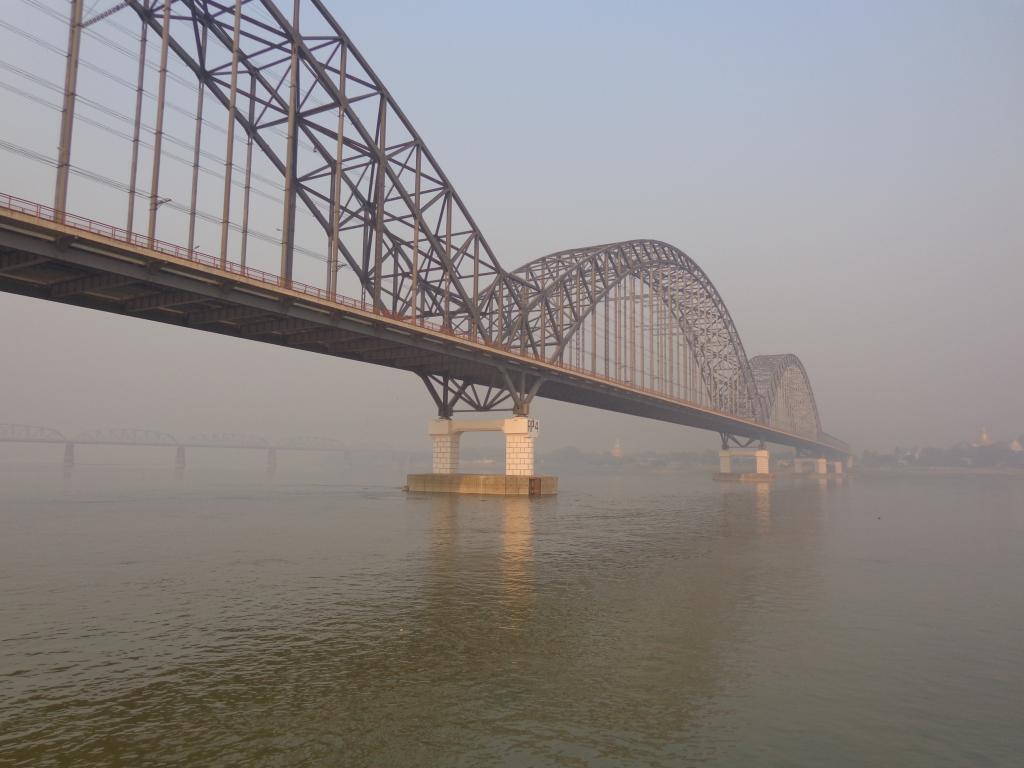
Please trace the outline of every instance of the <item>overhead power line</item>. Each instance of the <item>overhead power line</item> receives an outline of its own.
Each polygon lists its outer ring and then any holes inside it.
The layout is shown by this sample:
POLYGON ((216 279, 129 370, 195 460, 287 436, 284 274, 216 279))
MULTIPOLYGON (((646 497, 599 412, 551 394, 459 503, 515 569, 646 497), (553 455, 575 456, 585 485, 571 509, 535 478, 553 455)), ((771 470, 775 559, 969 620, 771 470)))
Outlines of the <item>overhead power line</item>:
MULTIPOLYGON (((58 167, 56 159, 39 152, 17 144, 0 139, 0 149, 52 168, 58 167)), ((70 168, 72 174, 98 183, 126 194, 130 194, 130 185, 73 164, 70 168)), ((249 228, 247 232, 248 236, 274 246, 280 245, 280 238, 270 234, 249 228)), ((305 247, 294 245, 295 253, 327 263, 326 256, 305 247)), ((196 217, 209 223, 221 226, 223 222, 220 216, 198 209, 194 212, 196 217)), ((166 207, 190 216, 193 210, 172 200, 167 200, 166 207)), ((243 231, 241 226, 234 222, 228 222, 228 228, 240 235, 243 231)), ((144 198, 149 195, 135 193, 144 198)))

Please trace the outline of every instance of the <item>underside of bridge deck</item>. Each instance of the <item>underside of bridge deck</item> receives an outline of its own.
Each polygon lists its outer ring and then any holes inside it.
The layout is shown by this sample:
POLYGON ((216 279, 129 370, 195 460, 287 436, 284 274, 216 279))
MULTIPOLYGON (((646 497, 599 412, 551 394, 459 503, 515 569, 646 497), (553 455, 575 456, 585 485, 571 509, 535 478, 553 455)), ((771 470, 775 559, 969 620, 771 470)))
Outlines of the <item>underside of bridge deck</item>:
POLYGON ((0 258, 0 290, 7 292, 148 320, 413 371, 418 373, 470 377, 484 381, 494 378, 494 367, 426 349, 410 337, 397 339, 372 324, 336 322, 321 313, 311 317, 287 297, 269 299, 245 291, 243 287, 228 281, 217 283, 154 263, 117 262, 94 252, 80 249, 73 240, 51 242, 5 231, 0 258))

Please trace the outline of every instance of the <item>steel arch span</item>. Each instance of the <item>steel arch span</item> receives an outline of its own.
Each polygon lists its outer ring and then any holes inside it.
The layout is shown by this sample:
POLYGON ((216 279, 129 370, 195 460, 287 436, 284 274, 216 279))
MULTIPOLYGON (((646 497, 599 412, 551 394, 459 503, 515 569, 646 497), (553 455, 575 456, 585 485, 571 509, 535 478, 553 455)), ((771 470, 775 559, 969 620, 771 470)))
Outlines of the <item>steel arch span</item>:
MULTIPOLYGON (((503 338, 510 346, 524 348, 535 339, 540 355, 550 360, 565 361, 609 375, 697 403, 817 439, 823 432, 810 380, 798 357, 791 354, 757 356, 749 360, 738 332, 723 299, 704 271, 686 253, 662 241, 637 240, 556 252, 528 263, 512 273, 529 286, 521 315, 512 306, 506 307, 503 338)), ((500 284, 489 289, 484 301, 500 306, 500 284)))
POLYGON ((823 432, 815 398, 809 377, 800 359, 792 354, 755 356, 750 362, 759 394, 762 398, 766 420, 777 427, 801 434, 821 436, 823 432))
MULTIPOLYGON (((823 432, 811 384, 800 361, 790 354, 749 358, 726 304, 706 273, 681 249, 659 240, 641 239, 558 251, 513 269, 504 268, 424 140, 322 0, 125 0, 87 18, 85 0, 70 0, 71 25, 50 36, 26 19, 22 37, 67 60, 63 88, 21 68, 5 70, 4 78, 27 78, 42 91, 10 84, 8 91, 62 115, 55 158, 0 138, 0 150, 57 169, 52 207, 0 193, 0 290, 411 371, 423 379, 443 418, 459 411, 511 410, 525 416, 535 395, 682 424, 749 440, 772 441, 831 455, 846 454, 848 447, 823 432), (124 200, 117 226, 87 218, 109 220, 112 199, 124 200), (62 94, 61 106, 37 94, 62 94)), ((170 436, 124 432, 117 440, 174 444, 170 436)))
MULTIPOLYGON (((533 338, 542 357, 602 370, 604 374, 749 418, 764 419, 755 383, 740 336, 718 291, 702 269, 681 250, 660 241, 638 240, 557 252, 526 264, 513 273, 529 287, 523 313, 515 314, 511 306, 504 336, 511 346, 525 347, 533 338)), ((489 289, 488 302, 499 286, 489 289)))

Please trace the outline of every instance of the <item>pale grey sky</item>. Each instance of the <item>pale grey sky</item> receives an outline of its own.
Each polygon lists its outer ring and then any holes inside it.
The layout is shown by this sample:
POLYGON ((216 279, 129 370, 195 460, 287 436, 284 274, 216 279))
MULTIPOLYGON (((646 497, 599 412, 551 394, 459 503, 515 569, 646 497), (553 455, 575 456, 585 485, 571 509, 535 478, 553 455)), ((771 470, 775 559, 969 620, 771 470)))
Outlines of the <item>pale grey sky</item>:
MULTIPOLYGON (((1024 433, 1024 304, 1024 148, 1024 5, 1015 2, 721 3, 415 3, 329 3, 446 170, 506 268, 565 247, 640 237, 670 241, 691 255, 715 281, 751 354, 794 352, 810 373, 826 430, 863 448, 952 443, 987 427, 996 440, 1024 433)), ((5 372, 0 422, 30 422, 69 430, 110 426, 365 438, 382 445, 427 448, 425 429, 433 408, 418 379, 410 374, 0 294, 0 354, 5 372)), ((628 449, 715 447, 716 435, 540 400, 533 409, 544 425, 540 450, 569 444, 605 449, 619 436, 628 449)), ((54 153, 57 117, 9 91, 0 91, 0 137, 54 153)), ((50 52, 3 27, 0 60, 60 80, 60 61, 50 52)), ((3 152, 3 191, 46 201, 51 195, 52 173, 3 152)), ((63 47, 60 25, 38 23, 33 34, 63 47)), ((23 88, 32 82, 6 67, 0 81, 23 88)), ((31 2, 8 0, 22 12, 39 13, 31 2)), ((65 0, 35 0, 63 12, 65 0)))

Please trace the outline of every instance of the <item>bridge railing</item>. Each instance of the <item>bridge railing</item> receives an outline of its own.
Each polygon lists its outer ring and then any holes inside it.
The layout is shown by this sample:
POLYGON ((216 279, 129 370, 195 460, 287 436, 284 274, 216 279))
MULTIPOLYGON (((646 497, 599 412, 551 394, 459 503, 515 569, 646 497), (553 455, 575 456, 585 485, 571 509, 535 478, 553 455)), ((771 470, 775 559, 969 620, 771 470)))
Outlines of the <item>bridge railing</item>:
POLYGON ((71 213, 59 213, 49 206, 0 192, 0 208, 31 216, 137 247, 150 250, 243 277, 275 287, 295 291, 314 298, 390 318, 454 336, 466 338, 511 351, 511 347, 455 331, 441 324, 425 319, 398 315, 365 301, 337 294, 331 295, 327 290, 293 280, 287 280, 274 273, 218 258, 197 250, 184 247, 71 213))
MULTIPOLYGON (((239 276, 274 287, 298 292, 324 302, 332 303, 478 344, 527 359, 539 361, 562 370, 630 389, 635 392, 660 397, 680 404, 705 410, 716 410, 672 395, 658 389, 641 385, 557 360, 552 360, 522 349, 519 344, 505 344, 481 337, 473 333, 460 332, 442 324, 423 318, 397 314, 368 302, 337 294, 331 295, 327 290, 292 280, 287 280, 276 274, 222 259, 197 251, 75 214, 58 211, 52 207, 0 192, 0 208, 56 223, 67 228, 79 230, 239 276)), ((848 450, 847 444, 825 435, 826 440, 819 440, 842 450, 848 450)), ((754 420, 721 411, 715 411, 729 417, 760 424, 754 420)), ((762 424, 770 429, 771 424, 762 424)))

